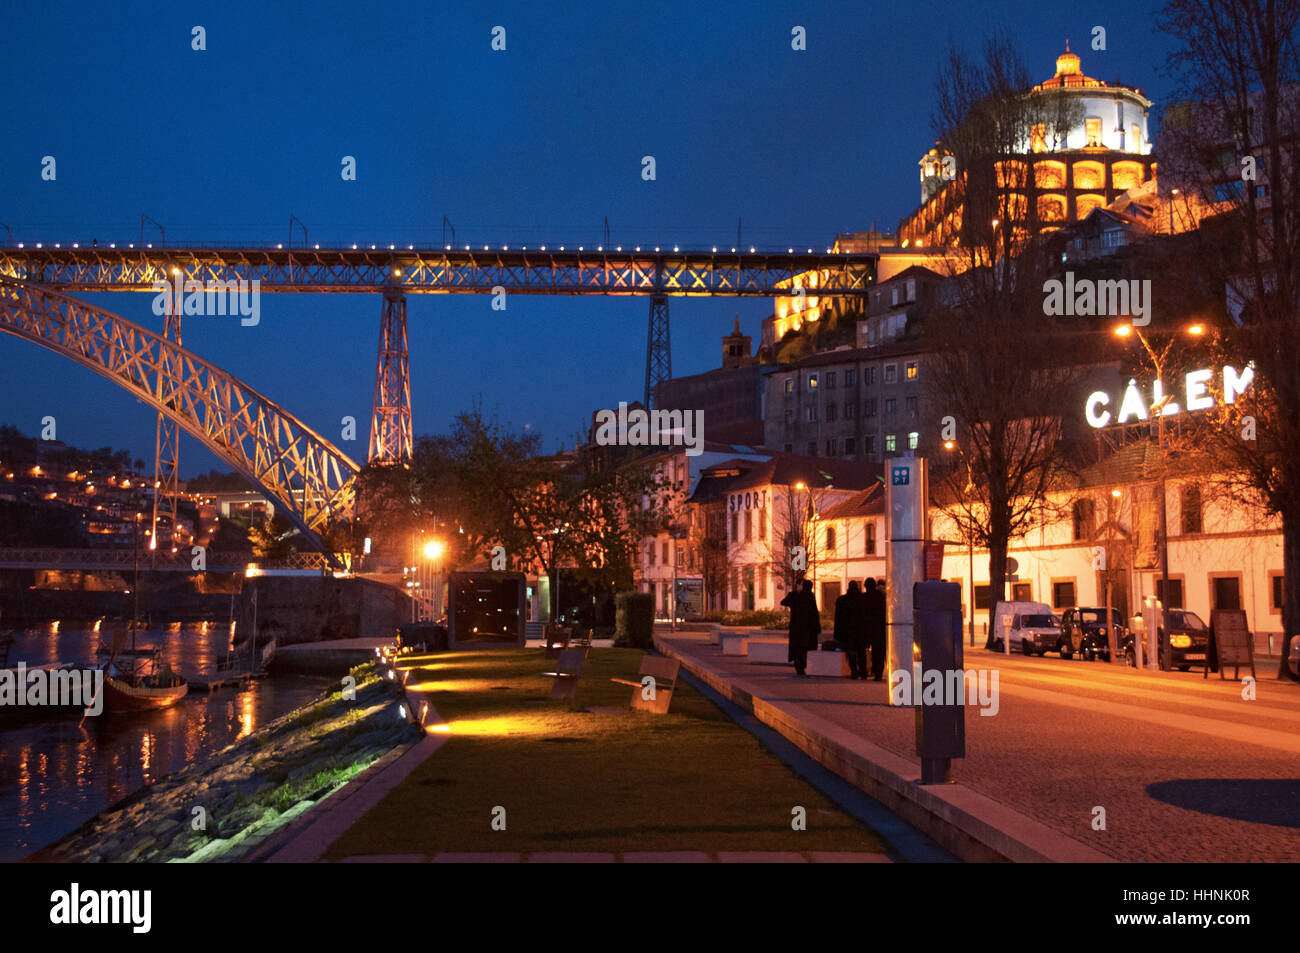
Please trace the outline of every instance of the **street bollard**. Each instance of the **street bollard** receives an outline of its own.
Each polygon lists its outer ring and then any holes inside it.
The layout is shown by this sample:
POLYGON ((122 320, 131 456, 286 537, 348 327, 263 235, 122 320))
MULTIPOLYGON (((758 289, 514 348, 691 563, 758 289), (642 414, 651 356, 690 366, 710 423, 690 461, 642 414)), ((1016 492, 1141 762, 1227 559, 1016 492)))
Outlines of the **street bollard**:
POLYGON ((950 783, 951 759, 965 757, 964 713, 966 697, 961 630, 961 586, 956 583, 927 581, 915 583, 913 587, 914 639, 920 653, 921 678, 938 677, 943 686, 961 685, 960 693, 956 699, 945 693, 940 704, 921 704, 921 684, 913 682, 911 699, 916 707, 916 749, 922 765, 921 784, 950 783))

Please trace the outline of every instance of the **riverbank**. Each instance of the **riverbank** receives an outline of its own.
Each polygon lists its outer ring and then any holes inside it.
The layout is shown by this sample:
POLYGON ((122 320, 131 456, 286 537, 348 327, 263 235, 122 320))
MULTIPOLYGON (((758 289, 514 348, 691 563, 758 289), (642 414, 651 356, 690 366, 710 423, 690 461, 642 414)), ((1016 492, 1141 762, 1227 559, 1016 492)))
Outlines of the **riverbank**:
POLYGON ((341 688, 279 718, 206 759, 165 776, 99 814, 73 832, 26 859, 41 862, 235 862, 397 746, 414 740, 419 732, 400 716, 401 689, 379 678, 369 663, 350 672, 356 682, 353 699, 345 699, 341 688))

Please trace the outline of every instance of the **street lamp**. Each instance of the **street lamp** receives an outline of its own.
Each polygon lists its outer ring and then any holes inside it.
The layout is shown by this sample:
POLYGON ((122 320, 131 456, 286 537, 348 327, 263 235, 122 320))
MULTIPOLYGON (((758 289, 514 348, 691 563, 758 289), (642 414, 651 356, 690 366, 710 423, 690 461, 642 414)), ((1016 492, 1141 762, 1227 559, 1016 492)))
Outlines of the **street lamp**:
MULTIPOLYGON (((1161 567, 1158 591, 1160 611, 1160 623, 1163 628, 1165 604, 1169 595, 1169 565, 1166 488, 1165 443, 1164 416, 1171 396, 1164 391, 1163 370, 1164 362, 1176 340, 1172 336, 1158 356, 1140 327, 1127 322, 1116 327, 1113 332, 1118 336, 1125 338, 1135 334, 1152 360, 1157 381, 1160 386, 1160 398, 1152 403, 1151 411, 1156 414, 1158 461, 1160 472, 1158 518, 1161 555, 1161 567)), ((1156 648, 1160 653, 1159 666, 1163 671, 1169 669, 1169 660, 1166 656, 1167 647, 1157 643, 1156 648)), ((1196 338, 1204 333, 1204 325, 1196 323, 1182 329, 1190 335, 1196 338)), ((1156 658, 1148 656, 1148 667, 1155 667, 1156 658)), ((1147 624, 1148 632, 1157 634, 1154 626, 1147 624)))

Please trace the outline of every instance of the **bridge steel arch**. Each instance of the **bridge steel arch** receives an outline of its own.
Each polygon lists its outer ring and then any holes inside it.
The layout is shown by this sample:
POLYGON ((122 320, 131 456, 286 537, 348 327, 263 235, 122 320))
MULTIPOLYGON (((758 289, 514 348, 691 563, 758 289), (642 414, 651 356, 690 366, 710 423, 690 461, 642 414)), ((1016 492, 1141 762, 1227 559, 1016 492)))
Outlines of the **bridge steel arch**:
POLYGON ((252 388, 220 368, 158 334, 113 313, 43 287, 0 275, 0 331, 28 340, 75 361, 114 382, 172 420, 259 487, 311 544, 324 550, 319 532, 329 521, 352 513, 358 465, 308 426, 252 388))

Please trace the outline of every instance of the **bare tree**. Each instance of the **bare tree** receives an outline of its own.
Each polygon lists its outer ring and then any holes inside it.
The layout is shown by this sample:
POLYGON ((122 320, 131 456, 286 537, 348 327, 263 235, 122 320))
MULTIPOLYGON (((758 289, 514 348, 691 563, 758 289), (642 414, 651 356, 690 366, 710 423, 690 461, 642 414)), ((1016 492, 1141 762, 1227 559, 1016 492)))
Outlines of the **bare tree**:
MULTIPOLYGON (((1244 394, 1220 384, 1210 390, 1217 405, 1199 439, 1230 472, 1226 478, 1237 498, 1282 521, 1284 569, 1283 625, 1287 637, 1300 631, 1300 397, 1300 81, 1300 0, 1175 0, 1164 7, 1162 28, 1182 42, 1168 65, 1188 101, 1169 109, 1162 146, 1162 175, 1179 187, 1182 199, 1176 211, 1192 233, 1194 269, 1213 276, 1225 290, 1226 315, 1215 341, 1219 359, 1254 377, 1244 394)), ((1291 678, 1284 645, 1278 678, 1291 678)))
POLYGON ((1066 484, 1071 462, 1063 447, 1063 420, 1069 411, 1079 372, 1064 363, 1076 349, 1060 347, 1070 331, 1045 312, 1043 286, 1052 264, 1045 241, 1036 234, 1036 210, 1024 207, 1024 190, 1032 170, 1026 159, 1036 138, 1052 143, 1082 117, 1078 104, 1052 92, 1030 93, 1030 79, 1018 52, 1007 34, 994 34, 977 63, 953 46, 939 75, 934 125, 942 146, 956 158, 959 171, 952 185, 960 200, 958 244, 947 254, 948 302, 926 318, 925 328, 935 351, 935 372, 929 375, 931 404, 956 434, 947 458, 939 460, 931 478, 963 537, 989 550, 990 619, 1005 594, 1007 551, 1010 541, 1045 521, 1061 518, 1048 492, 1066 484))

